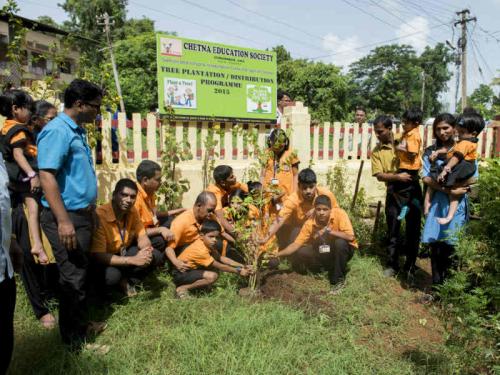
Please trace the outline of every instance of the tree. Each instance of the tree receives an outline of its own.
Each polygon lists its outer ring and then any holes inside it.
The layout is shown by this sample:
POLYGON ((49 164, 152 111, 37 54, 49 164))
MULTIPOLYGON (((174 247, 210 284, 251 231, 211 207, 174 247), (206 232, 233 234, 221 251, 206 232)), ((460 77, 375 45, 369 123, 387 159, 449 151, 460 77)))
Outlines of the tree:
POLYGON ((468 105, 472 107, 478 111, 486 119, 492 119, 495 115, 500 113, 500 96, 495 95, 495 93, 491 87, 485 84, 481 84, 478 88, 476 88, 473 92, 468 98, 468 105))
POLYGON ((323 121, 339 120, 344 119, 347 113, 348 81, 346 76, 342 74, 340 68, 333 65, 320 62, 313 62, 302 59, 292 59, 289 52, 282 46, 278 46, 272 49, 277 53, 278 70, 277 74, 278 80, 278 86, 289 93, 296 100, 302 101, 308 106, 313 117, 318 120, 323 121))
POLYGON ((422 71, 425 71, 426 87, 424 101, 424 112, 428 115, 438 113, 441 108, 438 98, 440 93, 444 91, 451 75, 447 69, 447 65, 451 60, 451 55, 448 49, 441 42, 433 48, 427 47, 420 57, 413 48, 407 45, 388 45, 375 48, 370 54, 362 58, 350 66, 350 73, 354 86, 354 96, 358 102, 362 103, 370 110, 392 114, 397 114, 412 106, 420 106, 422 85, 422 71))
POLYGON ((36 18, 36 21, 40 22, 42 24, 51 26, 57 28, 62 28, 62 26, 58 24, 55 20, 54 20, 49 16, 43 15, 36 18))

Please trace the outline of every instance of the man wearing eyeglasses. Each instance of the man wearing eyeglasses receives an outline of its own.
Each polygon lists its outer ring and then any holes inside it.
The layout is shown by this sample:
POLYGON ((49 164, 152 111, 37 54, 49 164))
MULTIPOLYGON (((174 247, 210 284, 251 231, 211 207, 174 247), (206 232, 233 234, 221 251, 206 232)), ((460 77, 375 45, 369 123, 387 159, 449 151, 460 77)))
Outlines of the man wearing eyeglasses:
POLYGON ((93 163, 91 150, 86 140, 85 124, 94 122, 100 110, 103 93, 99 87, 85 80, 77 79, 70 83, 64 94, 64 111, 46 125, 40 133, 37 140, 40 179, 44 194, 42 201, 43 208, 40 217, 40 222, 54 252, 60 275, 59 325, 62 339, 71 349, 78 350, 85 341, 87 333, 94 333, 103 327, 86 324, 86 283, 88 263, 88 256, 95 224, 95 206, 97 195, 97 181, 93 163))

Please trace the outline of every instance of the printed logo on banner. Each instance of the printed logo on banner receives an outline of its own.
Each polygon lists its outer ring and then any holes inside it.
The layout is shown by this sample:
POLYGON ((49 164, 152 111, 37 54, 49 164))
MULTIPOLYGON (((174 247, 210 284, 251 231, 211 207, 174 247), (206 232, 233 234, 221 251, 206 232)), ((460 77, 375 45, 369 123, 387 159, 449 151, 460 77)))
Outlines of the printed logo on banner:
POLYGON ((161 54, 161 55, 168 56, 174 56, 181 57, 182 55, 182 41, 177 39, 167 38, 160 38, 161 54))
POLYGON ((272 87, 268 86, 260 85, 250 84, 246 85, 247 101, 247 112, 254 113, 272 113, 272 87))
POLYGON ((164 77, 164 94, 165 106, 170 106, 174 108, 195 109, 197 108, 196 80, 188 80, 184 79, 164 77))

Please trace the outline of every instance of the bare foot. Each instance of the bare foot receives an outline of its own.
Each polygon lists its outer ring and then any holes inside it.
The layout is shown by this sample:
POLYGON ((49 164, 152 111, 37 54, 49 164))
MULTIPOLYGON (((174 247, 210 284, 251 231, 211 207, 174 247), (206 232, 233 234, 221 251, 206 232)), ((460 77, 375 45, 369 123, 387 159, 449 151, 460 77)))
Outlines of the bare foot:
POLYGON ((31 254, 37 257, 40 264, 45 265, 49 263, 49 260, 47 255, 46 254, 42 245, 34 245, 31 250, 31 254))
POLYGON ((449 223, 451 220, 451 218, 446 218, 446 217, 444 218, 437 218, 437 222, 441 225, 445 225, 449 223))
POLYGON ((184 288, 180 287, 179 287, 176 289, 175 296, 177 299, 187 299, 191 297, 188 290, 184 288))
POLYGON ((50 313, 47 313, 39 319, 40 322, 43 328, 50 330, 56 327, 56 320, 54 316, 50 313))

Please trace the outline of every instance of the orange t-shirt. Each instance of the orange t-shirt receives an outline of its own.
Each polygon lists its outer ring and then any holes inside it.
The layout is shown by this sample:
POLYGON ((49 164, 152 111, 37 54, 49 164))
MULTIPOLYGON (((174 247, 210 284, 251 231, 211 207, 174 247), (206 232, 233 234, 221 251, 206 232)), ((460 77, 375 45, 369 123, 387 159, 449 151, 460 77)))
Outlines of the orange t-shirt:
POLYGON ((286 198, 283 204, 283 208, 279 212, 279 217, 287 221, 291 219, 294 225, 302 225, 306 220, 306 215, 314 206, 314 201, 317 196, 322 195, 327 195, 331 201, 332 207, 339 207, 338 203, 333 193, 326 188, 318 186, 316 190, 316 195, 312 201, 305 201, 299 191, 293 193, 286 198))
MULTIPOLYGON (((332 208, 329 221, 327 225, 331 230, 341 232, 354 237, 354 231, 350 220, 347 214, 343 209, 339 208, 332 208)), ((302 245, 312 242, 314 234, 323 228, 317 224, 315 218, 311 218, 306 221, 294 242, 296 244, 302 245)), ((355 239, 349 243, 353 248, 358 248, 357 242, 355 239)))
POLYGON ((205 245, 201 239, 198 239, 184 249, 182 253, 178 257, 178 259, 186 263, 190 269, 205 268, 209 267, 215 260, 212 256, 209 248, 205 245))
POLYGON ((461 140, 449 151, 447 155, 448 159, 450 159, 456 153, 462 156, 464 160, 471 161, 476 160, 478 156, 477 153, 477 142, 472 142, 468 140, 461 140))
POLYGON ((137 210, 143 223, 145 228, 157 227, 158 221, 156 214, 156 195, 149 196, 144 190, 141 185, 137 183, 138 190, 137 199, 136 197, 135 207, 137 210))
MULTIPOLYGON (((13 145, 19 142, 23 142, 19 144, 24 150, 26 154, 32 157, 37 157, 37 148, 35 144, 31 141, 31 137, 27 136, 26 131, 20 131, 12 137, 9 144, 13 145)), ((11 128, 17 125, 21 124, 14 120, 5 120, 4 125, 1 130, 1 135, 6 135, 11 128)))
MULTIPOLYGON (((181 246, 192 243, 199 238, 199 230, 201 226, 197 221, 194 214, 194 210, 191 208, 178 215, 172 222, 170 229, 174 235, 174 239, 168 243, 168 247, 175 249, 181 246)), ((218 221, 215 215, 212 214, 206 219, 218 221)), ((221 232, 224 232, 223 228, 221 232)))
POLYGON ((406 145, 407 151, 401 151, 396 149, 397 156, 399 160, 399 169, 415 170, 419 170, 422 166, 422 142, 418 126, 407 132, 403 133, 401 141, 406 141, 406 145), (415 158, 411 158, 409 154, 415 154, 415 158))
POLYGON ((215 196, 217 201, 216 210, 220 210, 224 207, 230 205, 228 200, 229 196, 234 190, 239 189, 243 190, 244 192, 248 193, 248 185, 238 182, 233 185, 229 191, 223 189, 215 184, 211 184, 207 187, 206 191, 212 192, 215 196))
MULTIPOLYGON (((268 162, 264 171, 263 187, 268 188, 272 187, 272 180, 276 179, 278 183, 277 186, 281 192, 285 193, 285 197, 289 195, 294 191, 293 180, 294 180, 293 167, 297 167, 300 162, 295 152, 290 150, 286 150, 277 161, 274 157, 269 158, 268 162)), ((271 155, 275 156, 272 152, 271 155)))
POLYGON ((98 253, 105 253, 118 254, 122 248, 126 248, 130 246, 133 241, 146 234, 144 227, 137 210, 133 207, 123 220, 119 223, 116 217, 111 202, 98 207, 96 211, 99 221, 99 225, 93 237, 91 252, 98 253))

